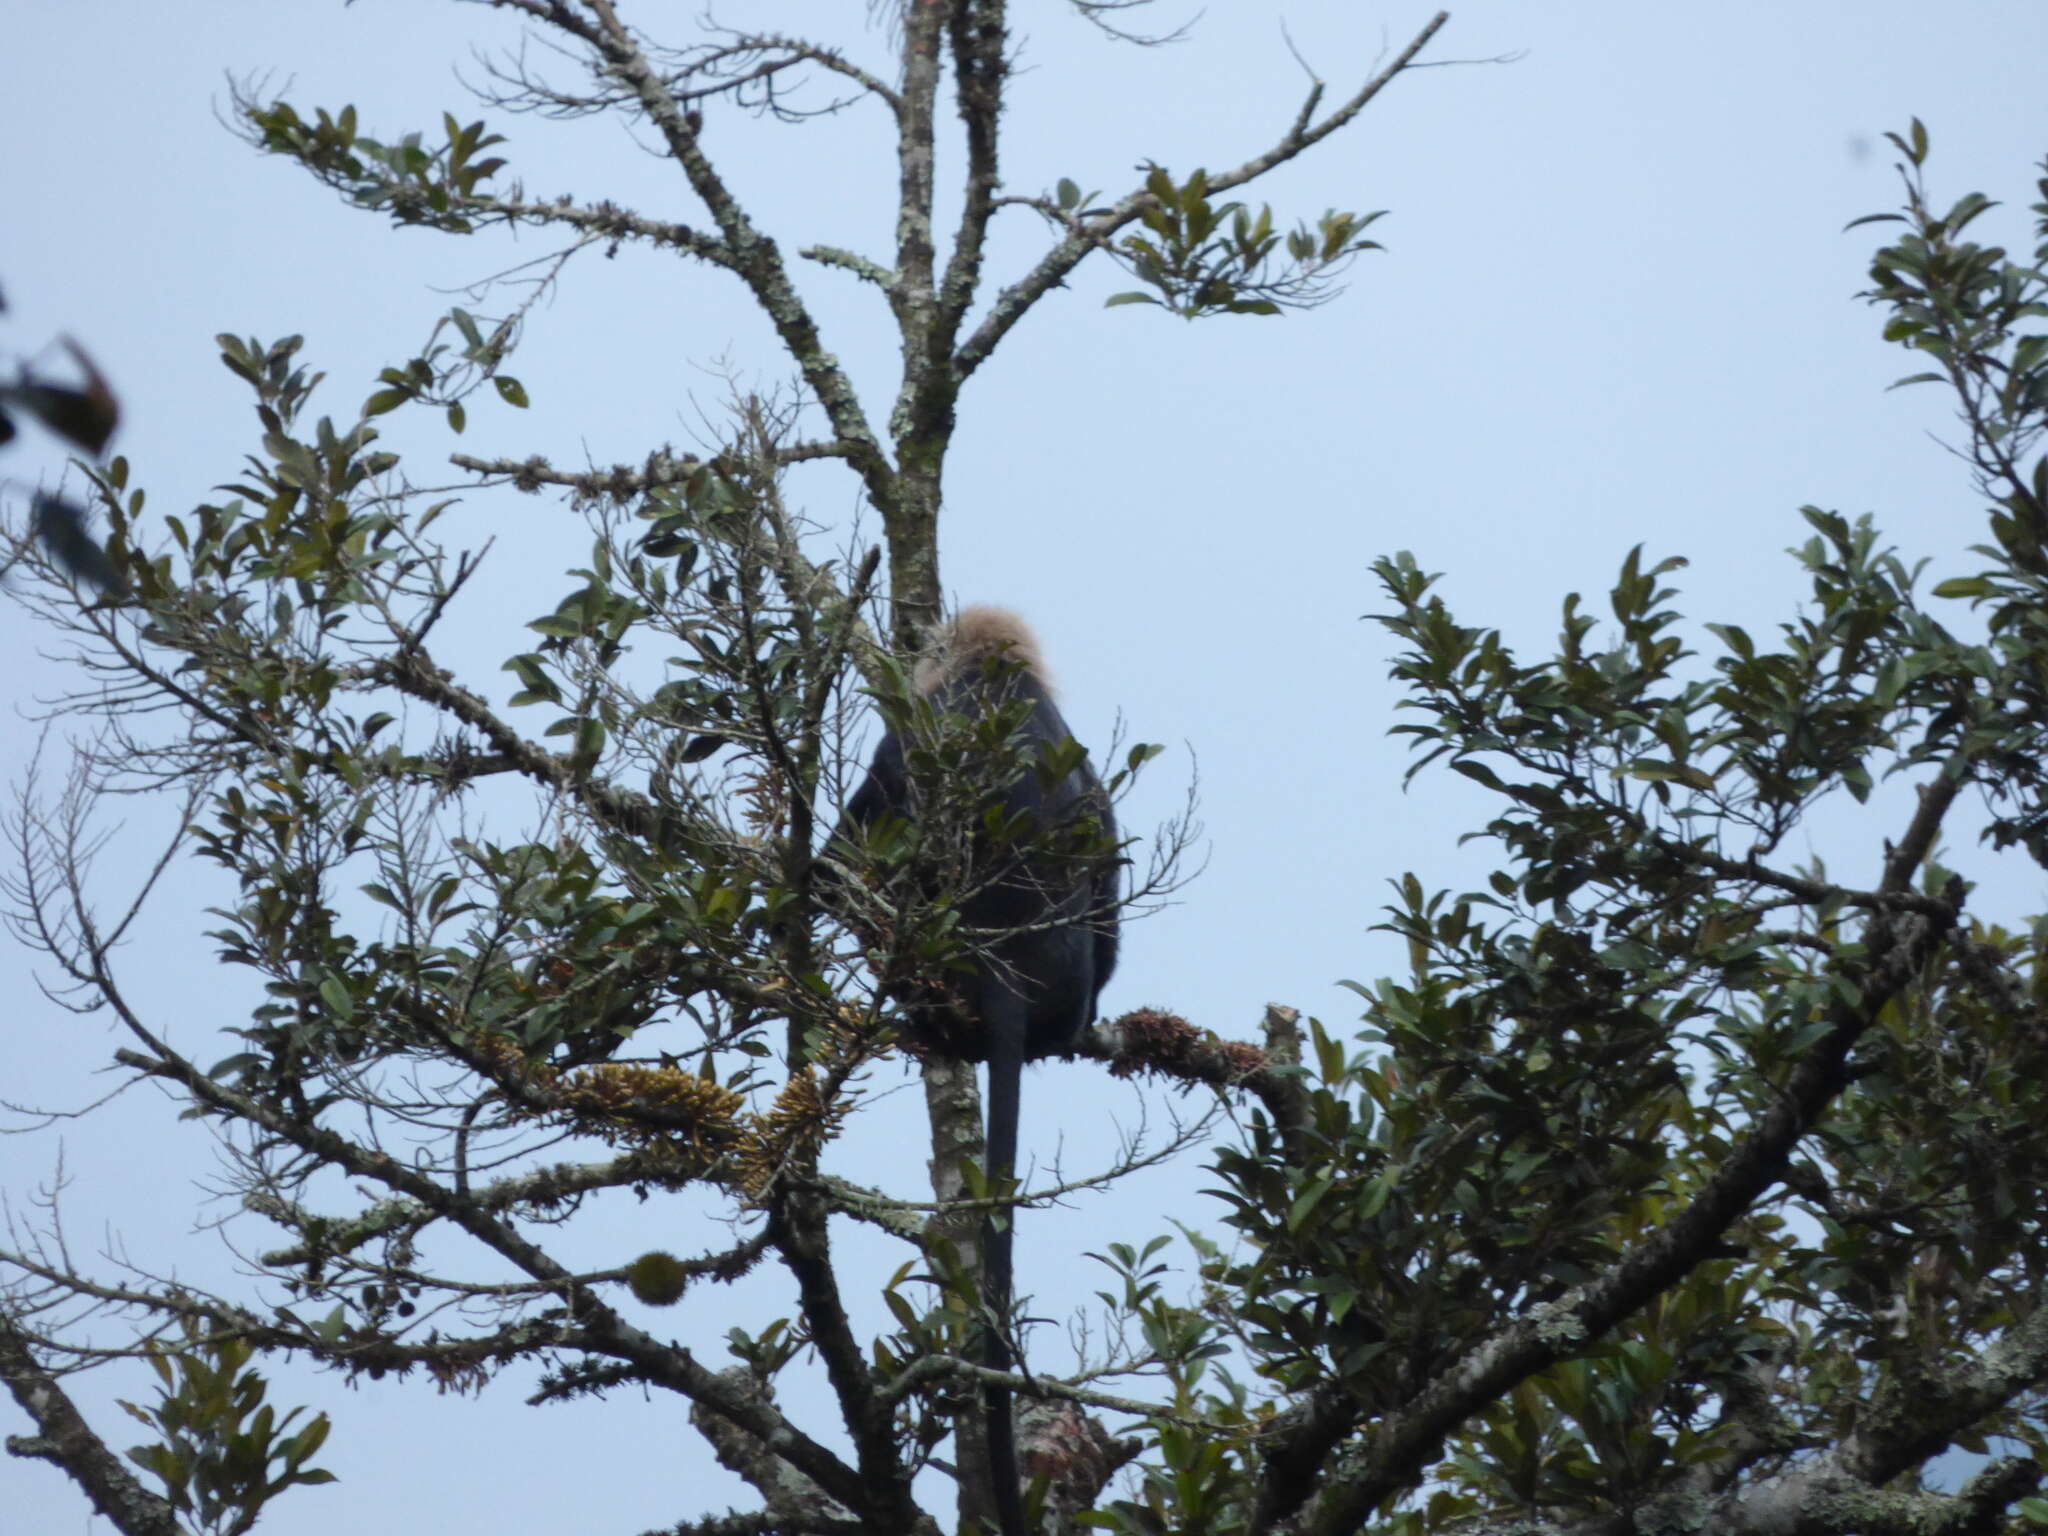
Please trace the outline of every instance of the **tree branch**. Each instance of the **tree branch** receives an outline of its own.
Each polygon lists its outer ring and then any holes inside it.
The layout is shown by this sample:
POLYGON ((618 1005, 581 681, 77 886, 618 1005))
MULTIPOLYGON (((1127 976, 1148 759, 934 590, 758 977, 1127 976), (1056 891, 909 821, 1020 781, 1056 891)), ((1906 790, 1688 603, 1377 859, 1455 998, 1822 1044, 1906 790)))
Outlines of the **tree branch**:
POLYGON ((1410 1487, 1459 1424, 1521 1380, 1581 1350, 1691 1270, 1781 1174, 1788 1157, 1841 1087, 1848 1053, 1891 999, 1909 984, 1955 922, 1963 895, 1957 880, 1940 914, 1874 917, 1868 967, 1839 991, 1826 1035, 1801 1057, 1776 1100, 1732 1148, 1719 1170, 1677 1215, 1596 1279, 1528 1312, 1442 1369, 1408 1406, 1375 1424, 1343 1472, 1325 1477, 1312 1503, 1302 1508, 1330 1453, 1358 1422, 1357 1402, 1331 1385, 1319 1388, 1267 1450, 1257 1526, 1302 1513, 1295 1527, 1304 1536, 1332 1536, 1355 1530, 1383 1500, 1410 1487))
POLYGON ((596 49, 604 71, 628 86, 693 189, 711 213, 732 256, 731 268, 744 280, 832 424, 834 435, 849 446, 848 461, 860 472, 872 499, 885 510, 894 504, 895 474, 864 414, 852 382, 820 338, 818 327, 788 277, 775 242, 757 229, 703 151, 697 131, 608 0, 585 0, 597 24, 560 19, 565 7, 547 0, 520 0, 530 9, 544 7, 550 18, 596 49))
MULTIPOLYGON (((963 381, 985 362, 1003 338, 1040 298, 1063 282, 1080 262, 1153 205, 1155 198, 1143 189, 1130 193, 1104 214, 1076 220, 1068 236, 1047 252, 1024 278, 1004 289, 953 360, 956 377, 963 381)), ((1408 66, 1449 19, 1448 12, 1438 12, 1390 63, 1320 123, 1310 124, 1304 112, 1274 147, 1235 168, 1210 178, 1210 190, 1221 192, 1244 184, 1292 159, 1350 121, 1400 73, 1408 66)), ((1311 92, 1311 104, 1320 98, 1320 84, 1311 92)))
POLYGON ((616 1315, 547 1254, 509 1227, 388 1154, 358 1145, 335 1132, 282 1113, 226 1087, 189 1064, 154 1037, 126 1005, 110 977, 104 977, 101 988, 127 1028, 151 1047, 151 1057, 123 1050, 115 1060, 140 1072, 179 1084, 203 1106, 228 1115, 302 1150, 325 1166, 378 1183, 408 1197, 469 1234, 527 1274, 558 1286, 574 1322, 558 1325, 563 1344, 632 1362, 643 1380, 704 1403, 760 1437, 853 1509, 867 1507, 861 1475, 789 1422, 738 1397, 681 1346, 660 1344, 616 1315))
POLYGON ((184 1536, 169 1502, 143 1486, 119 1456, 92 1430, 52 1373, 35 1358, 29 1338, 9 1312, 0 1309, 0 1375, 17 1404, 32 1418, 39 1432, 33 1437, 9 1436, 7 1450, 20 1458, 44 1460, 63 1471, 90 1499, 95 1509, 125 1536, 184 1536))

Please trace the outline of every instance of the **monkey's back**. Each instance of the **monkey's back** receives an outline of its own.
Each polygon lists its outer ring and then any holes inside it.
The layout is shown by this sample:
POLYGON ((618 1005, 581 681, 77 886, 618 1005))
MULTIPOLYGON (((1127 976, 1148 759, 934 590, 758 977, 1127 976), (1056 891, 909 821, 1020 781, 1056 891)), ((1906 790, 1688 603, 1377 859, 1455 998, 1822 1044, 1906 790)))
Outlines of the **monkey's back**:
POLYGON ((1020 670, 1005 680, 1001 698, 990 700, 986 684, 972 676, 953 680, 932 701, 941 714, 962 715, 1025 701, 1029 710, 1015 734, 1025 761, 999 792, 1003 825, 1022 828, 1015 849, 990 848, 984 838, 975 849, 971 887, 958 908, 964 925, 997 934, 962 989, 977 1019, 992 1020, 1011 993, 1022 1001, 1026 1021, 1024 1057, 1067 1053, 1095 1016, 1097 998, 1116 964, 1115 862, 1102 851, 1116 846, 1116 825, 1108 797, 1085 757, 1051 785, 1036 767, 1041 751, 1072 741, 1074 736, 1042 681, 1030 670, 1020 670))
MULTIPOLYGON (((1032 670, 1018 668, 996 680, 981 668, 944 681, 930 697, 942 730, 949 719, 977 720, 993 710, 1027 706, 1012 738, 1019 760, 1000 786, 992 785, 967 836, 966 861, 956 911, 969 931, 973 958, 951 981, 969 1017, 951 1022, 927 1005, 914 1008, 913 1019, 947 1053, 979 1060, 1002 1048, 989 1034, 1023 1020, 1022 1053, 1026 1058, 1067 1053, 1095 1016, 1097 998, 1117 962, 1115 823, 1108 797, 1085 758, 1050 785, 1038 767, 1044 749, 1069 743, 1073 736, 1045 685, 1032 670), (990 813, 1005 835, 992 838, 984 824, 990 813)), ((890 809, 915 822, 922 811, 900 739, 892 728, 879 744, 867 777, 846 807, 846 820, 865 828, 890 809)))

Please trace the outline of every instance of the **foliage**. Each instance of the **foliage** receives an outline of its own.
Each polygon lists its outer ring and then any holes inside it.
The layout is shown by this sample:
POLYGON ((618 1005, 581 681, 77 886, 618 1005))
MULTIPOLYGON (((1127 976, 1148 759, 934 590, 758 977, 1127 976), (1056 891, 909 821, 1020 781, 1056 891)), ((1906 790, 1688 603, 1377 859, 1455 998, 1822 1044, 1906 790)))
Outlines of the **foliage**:
MULTIPOLYGON (((1207 1269, 1283 1425, 1346 1466, 1350 1487, 1323 1492, 1266 1473, 1259 1512, 1334 1531, 1377 1512, 1395 1529, 1684 1511, 1699 1528, 1745 1529, 1775 1477, 1819 1529, 1888 1529, 1944 1506, 1918 1494, 1928 1459, 1946 1447, 2007 1446, 1957 1502, 1989 1516, 2035 1486, 2048 1452, 2038 1390, 2048 1379, 2048 1238, 2048 1076, 2048 918, 2008 926, 1964 910, 1972 885, 1938 856, 1966 793, 1983 797, 1982 842, 2048 863, 2042 832, 2048 567, 2043 558, 2048 179, 2029 263, 1963 234, 1992 205, 1974 195, 1937 214, 1924 198, 1925 130, 1904 137, 1907 232, 1876 255, 1870 299, 1888 311, 1887 337, 1932 355, 1954 393, 1993 532, 1979 571, 1928 591, 1866 521, 1806 507, 1809 603, 1772 641, 1714 623, 1706 658, 1688 645, 1664 579, 1684 562, 1628 556, 1608 599, 1608 627, 1568 596, 1554 653, 1525 660, 1495 631, 1462 623, 1406 555, 1378 564, 1420 767, 1442 759, 1501 798, 1482 832, 1502 853, 1487 890, 1455 895, 1403 878, 1387 926, 1408 943, 1411 975, 1357 988, 1367 1005, 1361 1054, 1317 1028, 1300 1124, 1255 1117, 1245 1142, 1218 1155, 1229 1219, 1248 1255, 1207 1269), (1816 806, 1842 796, 1865 806, 1883 844, 1848 850, 1880 871, 1868 888, 1792 862, 1816 806), (1900 775, 1916 782, 1910 801, 1877 790, 1900 775)), ((1167 1472, 1234 1482, 1192 1452, 1167 1472)))
MULTIPOLYGON (((975 1429, 983 1326, 1022 1327, 983 1308, 976 1237, 992 1204, 1040 1199, 983 1174, 976 1078, 905 1023, 999 943, 953 910, 971 846, 1091 863, 1123 858, 1100 827, 992 824, 992 793, 1016 775, 1070 773, 1080 745, 1017 749, 1015 712, 923 721, 913 773, 943 785, 916 826, 832 842, 870 700, 892 719, 914 709, 913 656, 940 613, 936 534, 959 391, 1033 305, 1149 219, 1166 286, 1198 281, 1197 308, 1319 294, 1364 222, 1339 214, 1281 276, 1268 214, 1217 247, 1211 204, 1346 126, 1422 50, 1441 18, 1344 102, 1322 111, 1318 87, 1283 140, 1188 188, 1136 186, 1105 205, 1003 196, 996 127, 1013 58, 1000 4, 966 0, 904 12, 886 71, 805 39, 718 30, 700 47, 661 49, 602 7, 518 6, 584 67, 580 88, 495 62, 494 106, 618 114, 665 155, 702 215, 686 225, 603 201, 528 198, 493 121, 442 113, 439 131, 368 132, 353 108, 303 107, 238 86, 232 104, 247 142, 394 224, 465 239, 512 227, 561 242, 551 255, 479 288, 330 416, 300 338, 219 337, 221 362, 252 394, 256 450, 197 508, 151 506, 125 456, 79 466, 109 533, 102 548, 78 516, 24 546, 22 599, 75 645, 84 681, 55 711, 87 732, 72 784, 23 786, 9 895, 17 932, 44 950, 59 994, 122 1030, 121 1072, 168 1086, 220 1138, 245 1215, 270 1227, 249 1295, 200 1295, 160 1277, 112 1287, 79 1270, 58 1220, 11 1229, 0 1366, 56 1461, 124 1531, 162 1531, 180 1511, 239 1526, 302 1470, 313 1430, 286 1437, 244 1367, 254 1352, 300 1355, 353 1378, 425 1373, 441 1387, 477 1392, 516 1371, 541 1403, 623 1390, 679 1395, 710 1446, 787 1529, 930 1529, 920 1502, 954 1470, 963 1522, 989 1514, 988 1446, 975 1429), (658 446, 635 465, 566 474, 544 460, 451 457, 471 495, 559 494, 575 530, 558 591, 507 634, 455 493, 423 490, 384 433, 465 430, 478 397, 523 409, 531 396, 510 368, 530 321, 579 256, 630 242, 737 288, 772 324, 797 382, 788 392, 736 392, 730 433, 700 456, 658 446), (821 245, 794 259, 853 270, 881 290, 903 338, 904 372, 882 427, 825 341, 784 248, 754 225, 707 145, 706 116, 802 121, 788 89, 820 77, 895 120, 898 245, 881 260, 821 245), (117 962, 128 919, 102 918, 91 821, 100 796, 155 791, 181 807, 165 868, 193 853, 223 881, 205 936, 255 1000, 218 1041, 178 1039, 117 962), (190 1319, 202 1332, 154 1362, 178 1383, 146 1417, 169 1438, 142 1455, 172 1490, 169 1511, 98 1445, 64 1395, 79 1305, 190 1319), (934 1155, 920 1188, 850 1182, 829 1161, 882 1063, 901 1054, 924 1063, 934 1155), (844 549, 782 499, 790 465, 843 463, 881 522, 882 549, 844 549), (719 1218, 589 1268, 564 1258, 579 1211, 604 1201, 719 1218), (850 1297, 867 1279, 834 1263, 829 1224, 862 1221, 899 1249, 882 1330, 857 1332, 850 1297), (725 1370, 702 1361, 705 1294, 742 1282, 778 1286, 785 1314, 756 1331, 730 1329, 725 1370), (983 294, 983 256, 996 218, 1020 207, 1051 218, 1050 239, 1020 275, 983 294), (950 250, 933 239, 938 139, 957 112, 964 165, 950 250), (632 1320, 637 1306, 671 1306, 698 1347, 653 1339, 632 1320)), ((1139 1376, 1188 1346, 1116 1318, 1090 1373, 1139 1376)), ((1099 1460, 1040 1498, 1078 1511, 1129 1454, 1079 1415, 1099 1460)), ((92 401, 96 373, 62 397, 38 376, 0 394, 7 423, 92 401)), ((1138 907, 1171 888, 1186 829, 1171 828, 1126 889, 1138 907)), ((1192 1128, 1083 1176, 1103 1183, 1193 1143, 1192 1128)), ((1113 796, 1157 749, 1096 745, 1113 796)))
MULTIPOLYGON (((1161 167, 1149 170, 1145 186, 1152 200, 1139 217, 1147 233, 1125 236, 1116 248, 1134 276, 1158 290, 1159 297, 1134 291, 1112 295, 1107 305, 1156 304, 1189 320, 1213 313, 1277 315, 1285 308, 1313 308, 1335 296, 1333 281, 1357 254, 1383 247, 1362 235, 1385 211, 1361 215, 1328 211, 1313 230, 1304 224, 1285 235, 1288 264, 1275 271, 1268 270, 1282 242, 1268 206, 1253 215, 1242 202, 1212 203, 1206 171, 1197 170, 1180 185, 1161 167)), ((1069 182, 1059 188, 1062 208, 1078 206, 1080 199, 1069 182)))
POLYGON ((244 1339, 214 1336, 187 1320, 182 1345, 174 1351, 152 1347, 145 1354, 161 1383, 155 1405, 147 1407, 123 1401, 126 1411, 160 1435, 159 1441, 131 1449, 130 1458, 162 1480, 172 1507, 197 1519, 205 1530, 236 1536, 252 1528, 268 1501, 294 1485, 316 1485, 333 1481, 333 1473, 304 1465, 324 1444, 331 1426, 325 1413, 316 1415, 293 1435, 285 1432, 304 1410, 295 1408, 280 1417, 264 1400, 268 1388, 262 1375, 248 1365, 255 1351, 244 1339))
MULTIPOLYGON (((976 1402, 982 1313, 974 1238, 989 1207, 1044 1199, 983 1176, 973 1076, 904 1019, 989 946, 944 896, 972 839, 1104 858, 1082 830, 993 823, 990 791, 1018 773, 1065 773, 1079 747, 1019 752, 1012 717, 920 718, 913 654, 939 608, 936 536, 958 389, 1030 307, 1100 249, 1187 317, 1314 303, 1377 215, 1335 214, 1285 240, 1229 193, 1347 124, 1435 33, 1435 21, 1378 77, 1231 172, 1148 176, 1122 197, 999 198, 995 130, 1009 58, 1000 5, 966 0, 902 11, 895 84, 821 44, 743 32, 660 53, 601 7, 522 6, 589 66, 583 94, 514 75, 523 106, 626 113, 672 161, 706 215, 690 226, 501 185, 487 122, 371 140, 351 113, 239 99, 246 133, 360 205, 455 237, 520 224, 570 241, 506 314, 454 310, 339 417, 318 417, 300 341, 221 337, 222 361, 253 393, 259 448, 206 506, 148 512, 125 458, 86 470, 119 580, 84 604, 59 551, 23 543, 40 611, 79 644, 89 676, 65 709, 101 731, 55 804, 30 785, 13 829, 15 918, 73 993, 123 1029, 120 1069, 171 1088, 221 1138, 272 1289, 239 1298, 83 1274, 57 1228, 14 1233, 0 1366, 38 1441, 129 1532, 164 1526, 111 1479, 62 1395, 66 1304, 137 1309, 191 1323, 180 1350, 138 1344, 164 1382, 141 1459, 184 1511, 236 1531, 307 1469, 327 1422, 273 1417, 252 1359, 296 1352, 348 1377, 414 1374, 469 1392, 522 1372, 540 1403, 627 1390, 674 1400, 760 1509, 674 1530, 933 1531, 936 1489, 971 1529, 990 1515, 976 1402), (379 433, 415 404, 458 433, 477 390, 522 407, 526 386, 504 372, 538 297, 578 252, 633 240, 740 285, 773 325, 803 386, 790 400, 743 394, 713 451, 590 471, 453 455, 476 487, 557 492, 579 521, 575 567, 517 635, 495 630, 453 496, 417 488, 379 433), (887 262, 821 246, 805 254, 881 286, 905 341, 899 392, 878 431, 783 262, 720 177, 701 136, 705 112, 738 106, 791 122, 790 73, 821 75, 898 124, 901 241, 887 262), (184 807, 176 840, 225 879, 209 938, 259 995, 211 1063, 162 1028, 93 901, 93 796, 154 788, 184 807), (922 1062, 933 1143, 929 1189, 853 1180, 830 1159, 894 1054, 922 1062), (932 814, 851 842, 831 837, 869 705, 915 731, 932 814), (791 463, 844 463, 881 519, 884 550, 835 549, 783 496, 791 463), (569 1263, 562 1231, 599 1201, 717 1218, 595 1269, 569 1263), (930 241, 932 141, 943 57, 962 125, 962 223, 947 254, 930 241), (1053 244, 982 310, 975 305, 987 225, 1013 202, 1049 219, 1053 244), (783 1314, 756 1330, 729 1326, 718 1299, 740 1282, 776 1287, 783 1314), (867 1275, 827 1240, 855 1222, 899 1249, 893 1269, 867 1275), (472 625, 504 676, 469 676, 472 625), (666 1343, 635 1323, 639 1305, 669 1307, 666 1343)), ((1958 399, 1964 456, 1992 513, 1977 572, 1932 588, 1864 522, 1805 508, 1806 604, 1770 637, 1678 619, 1670 560, 1628 555, 1600 620, 1569 596, 1554 651, 1532 659, 1453 611, 1407 555, 1378 564, 1418 770, 1443 762, 1492 793, 1499 869, 1472 893, 1398 879, 1385 926, 1407 943, 1408 972, 1364 986, 1356 1038, 1275 1007, 1256 1047, 1141 1009, 1087 1043, 1114 1071, 1215 1086, 1242 1116, 1212 1165, 1228 1244, 1190 1229, 1191 1295, 1154 1237, 1103 1246, 1100 1323, 1077 1360, 1014 1375, 1035 1506, 1054 1528, 1141 1532, 1982 1530, 2028 1512, 2047 1456, 2048 1282, 2047 922, 1979 914, 1956 842, 1981 802, 1982 854, 2048 863, 2043 428, 2048 426, 2048 183, 2031 263, 1970 242, 1984 199, 1931 211, 1919 125, 1905 136, 1903 233, 1876 255, 1870 297, 1958 399), (1861 805, 1852 882, 1799 857, 1820 806, 1861 805), (2001 1446, 1956 1494, 1927 1491, 1932 1457, 2001 1446)), ((1130 901, 1171 887, 1173 830, 1130 901)), ((1102 760, 1120 791, 1155 749, 1102 760)), ((1087 1176, 1113 1180, 1192 1135, 1087 1176)))

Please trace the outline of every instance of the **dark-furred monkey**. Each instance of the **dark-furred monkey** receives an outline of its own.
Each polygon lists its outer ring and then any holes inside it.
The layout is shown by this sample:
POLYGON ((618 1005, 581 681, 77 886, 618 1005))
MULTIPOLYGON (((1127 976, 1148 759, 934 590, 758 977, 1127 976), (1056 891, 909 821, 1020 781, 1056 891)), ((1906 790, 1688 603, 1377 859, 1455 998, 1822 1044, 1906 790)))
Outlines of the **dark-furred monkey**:
MULTIPOLYGON (((912 845, 913 875, 925 893, 953 901, 965 937, 966 959, 935 995, 909 998, 912 1025, 945 1053, 989 1062, 986 1169, 992 1182, 1015 1178, 1021 1073, 1025 1060, 1068 1053, 1096 1016, 1097 997, 1117 963, 1117 832, 1107 795, 1053 700, 1034 635, 1014 613, 990 607, 968 607, 944 628, 913 680, 934 741, 905 740, 893 726, 879 743, 865 780, 847 804, 841 831, 872 833, 893 817, 932 837, 930 846, 912 845), (943 772, 965 782, 966 794, 949 796, 933 780, 943 772), (949 827, 931 827, 943 800, 949 827), (977 739, 995 749, 983 754, 964 750, 977 739), (985 759, 986 779, 971 777, 985 759)), ((1009 1390, 991 1387, 985 1395, 994 1501, 1004 1536, 1025 1536, 1009 1390)), ((1012 1366, 1006 1338, 1012 1283, 1012 1220, 992 1218, 984 1232, 983 1300, 998 1324, 984 1333, 984 1361, 993 1370, 1012 1366)))

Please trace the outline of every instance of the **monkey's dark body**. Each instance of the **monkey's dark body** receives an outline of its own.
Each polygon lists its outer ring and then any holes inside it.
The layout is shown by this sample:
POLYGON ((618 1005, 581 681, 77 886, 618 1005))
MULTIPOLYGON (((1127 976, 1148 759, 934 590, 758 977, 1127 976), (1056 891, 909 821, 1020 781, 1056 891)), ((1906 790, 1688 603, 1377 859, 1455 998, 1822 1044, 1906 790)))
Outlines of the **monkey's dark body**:
MULTIPOLYGON (((1001 804, 1001 824, 1025 826, 1017 851, 991 848, 977 838, 958 918, 969 931, 986 930, 971 967, 950 980, 963 1015, 948 1031, 929 1023, 947 1004, 913 999, 910 1010, 951 1053, 988 1062, 986 1167, 992 1181, 1015 1178, 1022 1066, 1026 1060, 1068 1053, 1096 1016, 1097 1000, 1118 959, 1117 862, 1113 857, 1074 858, 1045 851, 1042 834, 1086 820, 1099 830, 1098 848, 1114 848, 1117 832, 1107 795, 1085 759, 1050 787, 1035 767, 1042 749, 1073 737, 1040 674, 1029 632, 1011 615, 967 609, 955 623, 966 653, 921 682, 940 722, 1026 702, 1029 709, 1014 735, 1022 771, 983 804, 1001 804), (998 643, 976 639, 970 623, 989 626, 998 643)), ((879 743, 865 780, 846 806, 845 823, 867 829, 888 813, 915 821, 919 809, 902 742, 892 728, 879 743)), ((998 1324, 984 1332, 984 1362, 995 1370, 1013 1365, 1006 1340, 1012 1284, 1013 1215, 1006 1212, 983 1231, 984 1302, 998 1324)), ((985 1394, 994 1500, 1004 1536, 1025 1536, 1009 1389, 989 1387, 985 1394)))
MULTIPOLYGON (((996 1061, 1067 1054, 1094 1018, 1098 994, 1115 968, 1119 943, 1115 909, 1116 870, 1101 860, 1091 872, 1069 864, 1047 868, 1024 853, 980 855, 958 915, 964 926, 997 935, 984 948, 989 964, 978 964, 955 982, 973 1027, 955 1033, 958 1054, 968 1059, 996 1061)), ((1022 814, 1040 828, 1064 826, 1085 815, 1099 827, 1104 841, 1113 845, 1117 832, 1107 796, 1085 761, 1048 790, 1029 766, 1038 748, 1071 740, 1071 732, 1043 684, 1027 671, 992 679, 979 673, 945 683, 931 695, 935 715, 967 716, 1017 700, 1029 700, 1029 712, 1017 733, 1027 767, 999 796, 1005 822, 1022 814)), ((887 812, 911 818, 916 813, 902 743, 893 728, 881 739, 865 780, 846 805, 846 822, 867 828, 887 812)))

